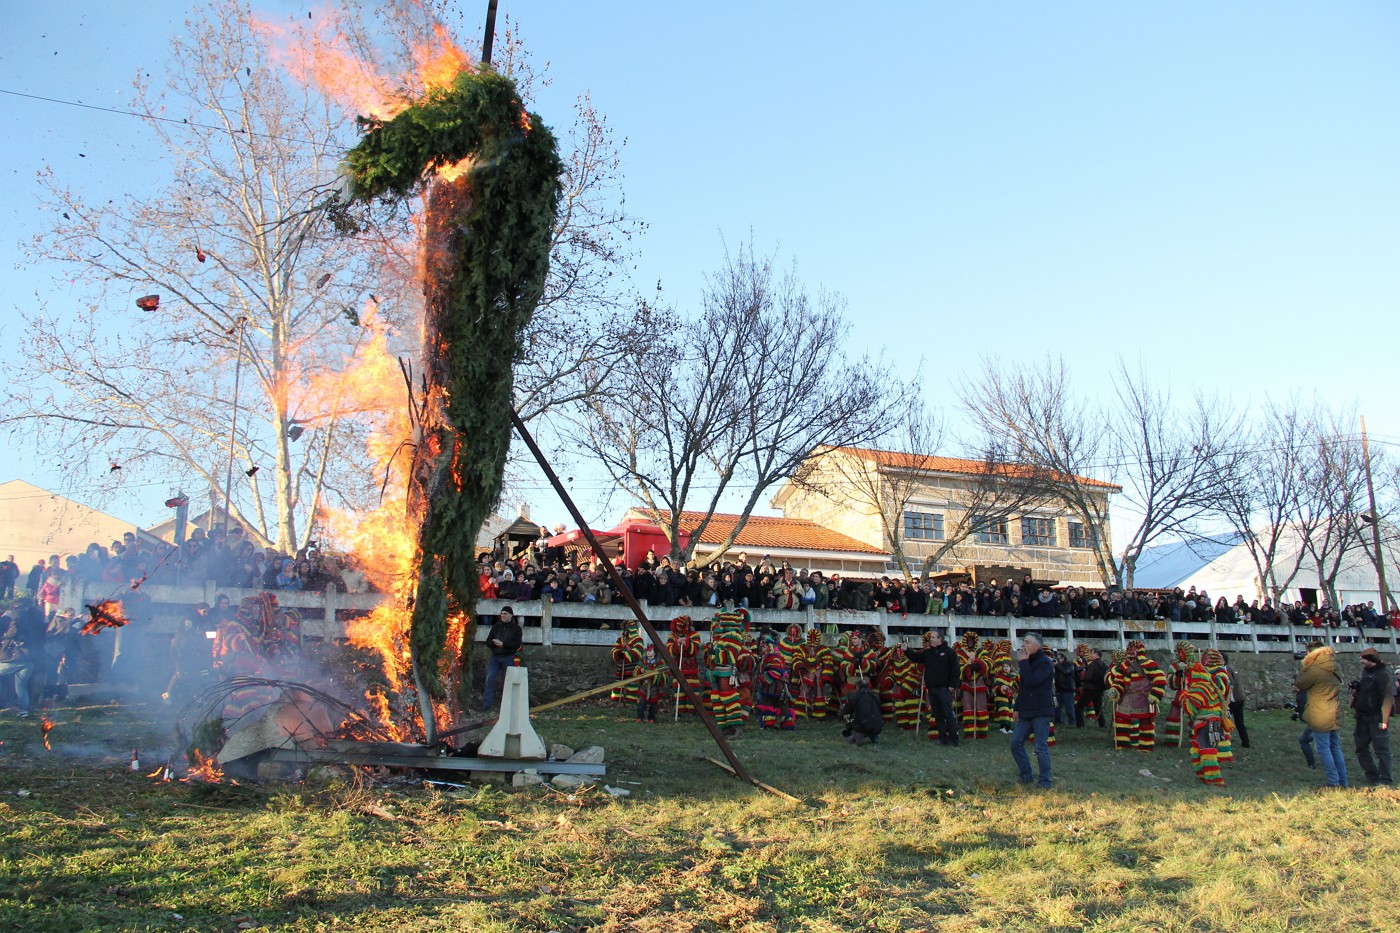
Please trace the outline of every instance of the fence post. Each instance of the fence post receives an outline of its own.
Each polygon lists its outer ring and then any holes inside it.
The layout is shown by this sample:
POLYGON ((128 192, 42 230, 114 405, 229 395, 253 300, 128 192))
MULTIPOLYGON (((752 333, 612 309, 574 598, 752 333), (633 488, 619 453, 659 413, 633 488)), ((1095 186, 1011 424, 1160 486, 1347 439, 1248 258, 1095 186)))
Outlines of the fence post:
POLYGON ((1295 654, 1299 651, 1296 628, 1291 621, 1291 620, 1287 622, 1289 634, 1289 640, 1293 651, 1295 654))
POLYGON ((1127 650, 1127 642, 1125 624, 1125 620, 1121 617, 1117 619, 1117 629, 1120 641, 1120 648, 1125 651, 1127 650))
POLYGON ((553 599, 541 600, 540 622, 542 634, 542 645, 545 647, 552 647, 552 613, 553 599))
POLYGON ((1251 623, 1249 626, 1250 630, 1253 647, 1253 650, 1256 655, 1260 653, 1259 638, 1257 627, 1251 623))
POLYGON ((1076 647, 1076 642, 1074 632, 1072 625, 1072 616, 1066 616, 1064 621, 1065 627, 1065 636, 1067 649, 1072 655, 1076 647))
POLYGON ((1217 624, 1213 617, 1209 622, 1210 638, 1211 647, 1218 649, 1219 647, 1217 624))
POLYGON ((329 637, 329 633, 335 631, 338 626, 338 592, 334 585, 327 585, 323 593, 323 637, 329 637))

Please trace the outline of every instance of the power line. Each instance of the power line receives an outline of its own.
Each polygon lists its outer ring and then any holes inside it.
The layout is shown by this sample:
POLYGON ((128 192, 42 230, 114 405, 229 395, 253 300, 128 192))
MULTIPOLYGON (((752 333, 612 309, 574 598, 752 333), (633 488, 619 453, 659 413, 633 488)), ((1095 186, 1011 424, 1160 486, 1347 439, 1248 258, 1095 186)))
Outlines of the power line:
MULTIPOLYGON (((0 88, 0 94, 129 117, 145 120, 166 123, 185 128, 206 130, 223 133, 229 132, 229 128, 182 119, 163 117, 137 111, 114 108, 0 88)), ((315 146, 320 145, 314 141, 257 132, 241 128, 234 128, 232 132, 251 138, 259 138, 315 146)))

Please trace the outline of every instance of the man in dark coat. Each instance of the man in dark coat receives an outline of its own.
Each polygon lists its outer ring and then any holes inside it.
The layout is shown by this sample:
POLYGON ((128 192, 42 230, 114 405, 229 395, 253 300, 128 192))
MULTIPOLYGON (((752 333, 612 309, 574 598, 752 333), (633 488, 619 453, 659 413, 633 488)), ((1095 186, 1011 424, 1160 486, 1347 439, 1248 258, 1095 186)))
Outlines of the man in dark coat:
POLYGON ((482 708, 483 712, 491 710, 495 702, 498 679, 503 679, 507 668, 518 664, 517 654, 523 642, 523 632, 510 606, 503 606, 500 611, 499 619, 491 628, 487 638, 487 644, 491 652, 488 661, 482 708))
POLYGON ((880 698, 869 689, 869 681, 863 677, 856 681, 856 689, 846 700, 841 710, 841 714, 846 720, 847 725, 842 733, 843 737, 856 746, 864 744, 866 740, 873 744, 877 742, 884 724, 880 709, 880 698))
POLYGON ((15 585, 21 572, 15 560, 13 555, 9 555, 6 560, 0 563, 0 600, 6 600, 13 599, 15 595, 15 585))
POLYGON ((960 681, 960 669, 956 653, 946 644, 941 631, 931 630, 926 634, 926 645, 922 650, 908 649, 905 653, 907 658, 924 666, 924 683, 929 708, 938 728, 940 745, 957 746, 960 731, 953 712, 951 691, 960 681))
POLYGON ((1042 637, 1033 633, 1026 635, 1017 657, 1019 664, 1020 686, 1013 715, 1015 723, 1011 738, 1011 752, 1018 769, 1020 783, 1027 784, 1033 783, 1033 777, 1025 746, 1027 739, 1033 735, 1039 774, 1034 780, 1037 787, 1051 788, 1051 762, 1048 744, 1049 731, 1055 710, 1054 689, 1054 665, 1044 650, 1042 637))

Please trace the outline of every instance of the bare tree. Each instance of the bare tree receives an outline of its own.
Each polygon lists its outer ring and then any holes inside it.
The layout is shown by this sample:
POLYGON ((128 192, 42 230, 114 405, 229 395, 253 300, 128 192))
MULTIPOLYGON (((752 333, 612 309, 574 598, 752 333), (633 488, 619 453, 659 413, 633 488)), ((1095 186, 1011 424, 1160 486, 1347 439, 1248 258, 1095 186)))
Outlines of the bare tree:
POLYGON ((1250 555, 1255 566, 1258 596, 1268 595, 1277 602, 1298 573, 1306 553, 1302 543, 1311 535, 1312 517, 1300 509, 1308 479, 1307 456, 1316 435, 1316 416, 1294 396, 1282 403, 1268 401, 1263 410, 1263 418, 1251 432, 1241 432, 1233 442, 1219 450, 1216 470, 1222 484, 1218 513, 1250 555))
POLYGON ((1333 608, 1341 610, 1336 584, 1339 576, 1368 536, 1361 517, 1367 508, 1367 494, 1361 440, 1340 427, 1355 419, 1353 411, 1342 417, 1318 418, 1318 433, 1306 450, 1303 466, 1303 480, 1298 507, 1298 525, 1304 532, 1302 547, 1315 565, 1319 585, 1333 608))
POLYGON ((1241 423, 1220 401, 1198 394, 1191 409, 1182 412, 1174 405, 1169 390, 1154 386, 1140 367, 1135 373, 1120 360, 1115 382, 1118 404, 1106 417, 1110 430, 1107 449, 1122 491, 1123 509, 1138 519, 1129 531, 1119 528, 1118 575, 1124 588, 1133 588, 1136 565, 1144 550, 1168 536, 1187 539, 1197 536, 1199 526, 1218 510, 1225 486, 1222 478, 1241 423))
POLYGON ((813 449, 823 446, 865 445, 883 436, 909 400, 876 360, 847 357, 843 343, 849 326, 836 295, 808 293, 793 271, 778 273, 771 259, 757 257, 749 243, 707 280, 700 314, 689 320, 662 315, 663 331, 648 353, 629 356, 612 374, 622 391, 593 395, 585 404, 577 433, 579 442, 670 536, 674 558, 688 560, 727 493, 744 490, 739 520, 719 545, 716 557, 731 547, 764 493, 795 472, 813 449), (689 532, 689 544, 682 546, 682 532, 689 532))
POLYGON ((328 487, 327 467, 334 461, 336 412, 306 409, 307 385, 349 354, 361 335, 344 314, 377 288, 362 240, 348 246, 334 238, 324 215, 310 209, 322 195, 313 186, 333 176, 344 148, 333 109, 289 86, 268 65, 246 15, 230 4, 218 7, 171 41, 178 68, 159 91, 138 81, 135 106, 149 116, 184 117, 201 129, 152 120, 149 131, 172 162, 171 184, 150 197, 91 203, 47 171, 39 180, 54 226, 31 245, 31 256, 64 264, 87 290, 77 314, 25 313, 27 354, 6 363, 15 401, 6 420, 38 438, 39 450, 71 468, 75 484, 92 475, 130 482, 141 474, 223 490, 230 450, 238 462, 234 507, 284 550, 295 550, 310 531, 298 518, 328 487), (234 370, 241 357, 240 421, 233 419, 234 370), (145 291, 152 295, 138 312, 131 300, 145 291))
POLYGON ((984 358, 980 373, 962 387, 963 406, 984 437, 982 447, 1005 453, 1011 462, 1033 470, 1052 486, 1054 497, 1084 524, 1086 539, 1105 587, 1121 581, 1106 530, 1109 526, 1109 493, 1119 491, 1112 483, 1092 476, 1102 470, 1114 437, 1104 413, 1072 395, 1065 362, 1048 358, 1036 367, 1008 367, 1002 362, 984 358))
MULTIPOLYGON (((417 220, 411 209, 370 217, 329 210, 341 159, 355 137, 352 117, 360 112, 344 97, 286 79, 289 60, 270 39, 271 29, 231 0, 214 6, 173 40, 175 69, 159 89, 138 81, 134 107, 151 118, 154 148, 171 162, 170 184, 151 196, 94 204, 49 172, 39 179, 53 227, 29 246, 33 258, 65 264, 83 299, 76 312, 25 311, 25 337, 4 364, 13 399, 3 420, 89 491, 150 478, 206 488, 220 501, 233 454, 231 509, 288 552, 306 543, 321 503, 363 508, 380 487, 361 462, 366 416, 383 417, 385 405, 403 407, 403 391, 366 393, 361 385, 332 387, 349 360, 370 342, 358 319, 367 304, 391 335, 389 352, 411 356, 423 301, 416 282, 417 220), (148 311, 134 311, 131 300, 148 292, 160 300, 148 311), (242 360, 237 419, 233 409, 235 371, 242 360)), ((517 405, 530 418, 598 390, 618 357, 631 350, 632 314, 620 280, 638 224, 626 213, 621 193, 621 145, 585 94, 565 138, 571 140, 545 301, 517 367, 517 405)), ((365 16, 355 0, 347 0, 338 17, 318 12, 336 32, 334 52, 365 63, 346 87, 402 95, 383 75, 399 74, 440 26, 423 5, 396 1, 365 16)), ((517 35, 508 27, 496 59, 526 85, 541 84, 517 35)))

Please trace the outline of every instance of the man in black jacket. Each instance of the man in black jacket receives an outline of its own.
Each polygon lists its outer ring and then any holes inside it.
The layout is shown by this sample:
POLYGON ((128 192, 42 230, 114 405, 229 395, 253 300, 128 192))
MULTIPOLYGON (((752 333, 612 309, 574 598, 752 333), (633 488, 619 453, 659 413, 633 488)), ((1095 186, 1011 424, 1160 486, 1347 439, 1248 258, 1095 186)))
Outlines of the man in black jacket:
POLYGON ((482 708, 483 713, 491 710, 495 703, 495 692, 498 680, 504 677, 505 670, 509 667, 518 665, 517 653, 522 645, 523 634, 510 606, 502 606, 498 620, 491 628, 486 641, 492 655, 488 658, 482 708))
POLYGON ((860 677, 855 684, 856 689, 847 699, 841 708, 841 714, 846 720, 846 726, 842 733, 843 737, 856 746, 862 745, 867 739, 873 744, 877 742, 884 723, 880 710, 880 700, 869 688, 869 681, 860 677))
POLYGON ((926 636, 926 647, 921 650, 910 649, 905 652, 907 659, 924 666, 924 682, 930 710, 939 731, 939 745, 958 746, 959 729, 953 714, 951 689, 959 683, 960 672, 957 654, 945 643, 942 632, 931 629, 926 636))
POLYGON ((1019 663, 1020 685, 1013 715, 1015 723, 1011 738, 1011 752, 1018 769, 1020 783, 1031 784, 1033 777, 1025 746, 1027 739, 1033 735, 1039 773, 1033 782, 1040 788, 1052 787, 1050 754, 1048 747, 1048 735, 1055 710, 1054 693, 1054 665, 1044 650, 1042 637, 1033 633, 1026 635, 1017 657, 1019 663))
POLYGON ((1357 757, 1369 784, 1389 785, 1393 783, 1392 762, 1388 727, 1394 705, 1394 682, 1375 647, 1368 647, 1361 654, 1363 673, 1354 694, 1352 706, 1356 713, 1354 737, 1357 757))

